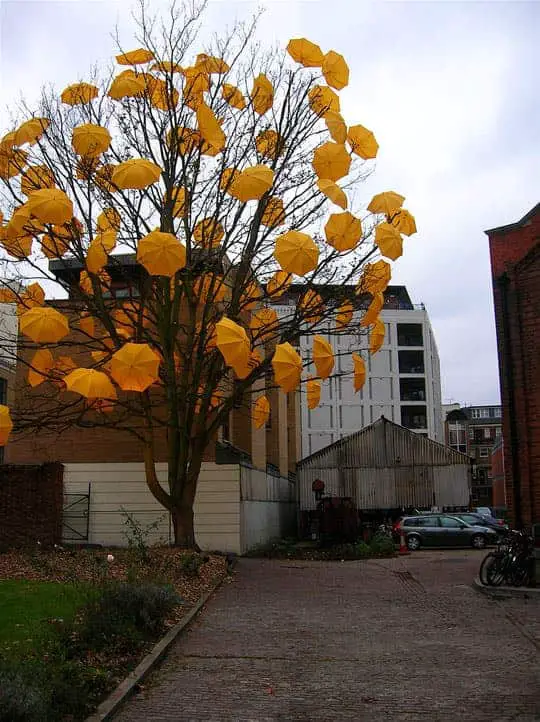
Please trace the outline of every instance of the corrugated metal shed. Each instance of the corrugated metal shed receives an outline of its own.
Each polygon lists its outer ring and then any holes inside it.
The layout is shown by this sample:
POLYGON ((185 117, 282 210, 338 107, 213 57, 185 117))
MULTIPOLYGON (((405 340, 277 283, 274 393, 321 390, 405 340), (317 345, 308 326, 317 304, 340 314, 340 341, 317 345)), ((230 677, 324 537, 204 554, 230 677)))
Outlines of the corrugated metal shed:
POLYGON ((469 504, 470 492, 470 462, 467 456, 381 417, 373 424, 321 450, 298 463, 299 496, 300 510, 316 509, 316 504, 312 484, 315 479, 321 479, 325 482, 325 495, 353 497, 358 509, 384 509, 415 506, 463 506, 469 504))

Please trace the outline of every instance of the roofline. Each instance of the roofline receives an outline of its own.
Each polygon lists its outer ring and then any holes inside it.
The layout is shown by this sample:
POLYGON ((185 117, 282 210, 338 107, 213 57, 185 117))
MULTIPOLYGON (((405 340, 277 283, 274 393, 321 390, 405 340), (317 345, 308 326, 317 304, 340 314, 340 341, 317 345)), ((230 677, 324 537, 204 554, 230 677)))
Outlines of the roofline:
POLYGON ((528 220, 540 212, 540 203, 537 203, 534 207, 523 216, 519 221, 506 225, 485 230, 484 233, 489 236, 494 235, 504 235, 512 230, 516 230, 524 226, 528 220))

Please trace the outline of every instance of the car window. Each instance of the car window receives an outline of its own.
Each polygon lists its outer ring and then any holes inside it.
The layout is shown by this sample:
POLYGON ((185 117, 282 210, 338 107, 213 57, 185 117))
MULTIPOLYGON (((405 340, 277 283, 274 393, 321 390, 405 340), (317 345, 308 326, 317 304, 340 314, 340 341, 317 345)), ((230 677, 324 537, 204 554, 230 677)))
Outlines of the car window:
POLYGON ((442 527, 447 528, 459 528, 460 526, 460 521, 454 518, 448 517, 440 517, 440 523, 442 527))
POLYGON ((473 515, 469 515, 463 514, 464 515, 459 515, 459 518, 467 522, 472 524, 476 523, 480 520, 478 516, 473 515))
POLYGON ((417 525, 418 518, 414 517, 412 518, 405 518, 403 521, 403 526, 407 526, 408 527, 413 526, 417 526, 418 524, 417 525))
POLYGON ((423 517, 419 517, 417 526, 426 527, 428 527, 439 526, 437 517, 430 517, 427 516, 423 517))

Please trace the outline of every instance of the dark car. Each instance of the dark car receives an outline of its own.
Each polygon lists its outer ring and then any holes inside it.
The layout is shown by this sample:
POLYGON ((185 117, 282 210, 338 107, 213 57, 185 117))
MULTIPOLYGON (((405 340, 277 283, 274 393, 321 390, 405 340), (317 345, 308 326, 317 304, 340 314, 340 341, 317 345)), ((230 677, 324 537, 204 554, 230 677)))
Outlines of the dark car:
POLYGON ((505 524, 503 520, 490 517, 478 513, 468 512, 462 513, 455 513, 452 515, 474 526, 481 526, 488 527, 495 530, 501 536, 506 534, 510 528, 505 524))
POLYGON ((404 517, 400 520, 399 531, 404 535, 407 546, 410 550, 416 550, 423 546, 428 547, 456 547, 471 546, 477 549, 483 549, 488 544, 495 544, 499 538, 497 532, 486 526, 473 526, 455 516, 440 514, 404 517))

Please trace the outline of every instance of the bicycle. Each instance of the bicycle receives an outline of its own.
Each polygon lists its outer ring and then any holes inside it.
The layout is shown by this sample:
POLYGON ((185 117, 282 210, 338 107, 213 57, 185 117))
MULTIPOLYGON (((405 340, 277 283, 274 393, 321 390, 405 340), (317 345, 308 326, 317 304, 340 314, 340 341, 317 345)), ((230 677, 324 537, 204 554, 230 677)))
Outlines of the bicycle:
POLYGON ((479 572, 479 576, 481 583, 487 586, 499 586, 504 582, 511 586, 528 586, 532 580, 532 560, 533 539, 524 531, 510 531, 505 538, 501 538, 497 545, 497 551, 489 553, 482 561, 479 572))

